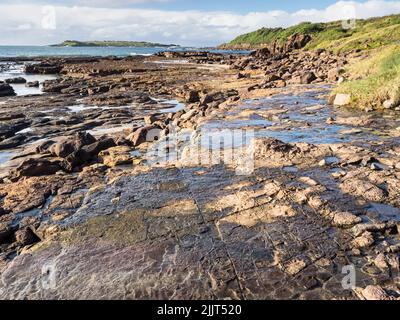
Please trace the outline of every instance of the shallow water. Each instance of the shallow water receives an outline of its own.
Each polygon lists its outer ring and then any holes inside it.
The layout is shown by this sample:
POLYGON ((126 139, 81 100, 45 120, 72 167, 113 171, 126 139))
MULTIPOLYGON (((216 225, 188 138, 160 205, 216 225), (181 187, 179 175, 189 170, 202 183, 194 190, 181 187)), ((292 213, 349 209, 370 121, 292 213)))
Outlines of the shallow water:
POLYGON ((161 101, 161 105, 172 105, 169 107, 167 107, 159 110, 159 112, 164 113, 175 113, 180 111, 184 109, 185 108, 185 104, 181 103, 176 100, 163 100, 165 101, 161 101))
POLYGON ((23 64, 11 64, 7 69, 0 73, 0 82, 10 78, 22 77, 26 79, 28 82, 39 81, 40 84, 39 87, 26 87, 25 84, 11 84, 15 92, 19 96, 39 94, 43 94, 42 89, 42 83, 46 80, 52 80, 58 77, 55 75, 49 75, 31 74, 27 74, 23 72, 23 64))
MULTIPOLYGON (((302 142, 314 144, 324 144, 348 142, 357 142, 363 144, 383 138, 368 127, 364 127, 339 124, 327 124, 326 120, 330 117, 340 116, 341 117, 354 117, 358 112, 346 109, 340 109, 329 106, 326 103, 328 90, 322 91, 311 91, 298 95, 277 95, 263 99, 247 100, 241 105, 239 105, 227 113, 225 117, 209 121, 203 124, 201 128, 203 135, 212 136, 214 139, 220 135, 222 140, 226 133, 221 131, 228 129, 253 130, 254 137, 268 137, 275 138, 287 143, 293 143, 302 142), (354 135, 350 132, 357 128, 360 132, 354 135), (274 111, 270 115, 268 111, 274 111)), ((397 116, 393 115, 389 118, 395 120, 397 116)), ((376 117, 383 117, 377 114, 376 117)))
POLYGON ((132 123, 128 124, 126 124, 113 127, 97 127, 91 130, 87 130, 87 132, 91 134, 96 136, 110 134, 118 133, 128 129, 132 129, 134 124, 132 123))
POLYGON ((0 167, 12 159, 16 154, 14 152, 4 151, 0 151, 0 167))

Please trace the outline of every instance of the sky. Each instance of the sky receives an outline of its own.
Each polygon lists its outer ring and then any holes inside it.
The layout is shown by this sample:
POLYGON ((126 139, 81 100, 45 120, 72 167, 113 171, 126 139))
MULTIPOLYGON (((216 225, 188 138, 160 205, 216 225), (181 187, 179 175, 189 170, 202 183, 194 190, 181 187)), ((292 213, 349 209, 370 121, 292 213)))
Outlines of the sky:
POLYGON ((400 1, 384 0, 351 1, 321 0, 296 1, 290 0, 269 1, 261 0, 78 0, 0 0, 0 45, 42 45, 59 43, 65 40, 126 40, 147 41, 188 46, 212 46, 227 42, 241 34, 253 31, 263 27, 285 27, 306 21, 315 22, 323 22, 356 18, 365 18, 400 13, 400 1))

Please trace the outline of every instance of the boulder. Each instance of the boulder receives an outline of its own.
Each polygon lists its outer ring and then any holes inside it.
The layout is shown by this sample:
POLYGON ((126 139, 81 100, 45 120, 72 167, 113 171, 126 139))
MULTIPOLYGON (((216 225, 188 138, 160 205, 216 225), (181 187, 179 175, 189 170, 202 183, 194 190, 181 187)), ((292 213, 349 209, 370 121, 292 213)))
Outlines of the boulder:
POLYGON ((327 77, 329 81, 334 82, 338 81, 339 78, 342 71, 342 69, 340 68, 333 68, 329 70, 327 74, 327 77))
POLYGON ((317 79, 317 78, 313 72, 304 72, 300 77, 300 84, 309 84, 315 80, 317 79))
POLYGON ((8 223, 2 222, 0 222, 0 244, 8 243, 12 235, 12 230, 9 226, 8 223))
POLYGON ((347 212, 339 212, 334 214, 333 223, 335 226, 340 227, 345 227, 343 228, 351 227, 356 224, 360 223, 362 221, 361 218, 356 216, 351 213, 347 212))
POLYGON ((11 170, 11 175, 14 180, 22 177, 43 176, 55 174, 56 172, 60 170, 60 166, 58 161, 50 161, 46 159, 31 159, 26 160, 20 164, 17 168, 11 170))
POLYGON ((185 97, 184 97, 186 102, 191 103, 195 103, 200 101, 200 99, 199 92, 195 90, 190 90, 185 93, 185 97))
POLYGON ((0 217, 9 213, 9 210, 7 210, 2 207, 0 207, 0 217))
POLYGON ((105 165, 109 167, 114 167, 120 165, 132 163, 132 158, 130 154, 131 152, 131 148, 126 146, 116 146, 100 152, 99 157, 103 163, 105 165))
POLYGON ((61 165, 66 171, 73 171, 74 169, 92 161, 92 160, 97 159, 98 154, 102 151, 112 147, 117 146, 112 138, 106 138, 95 142, 91 144, 86 145, 75 151, 67 156, 61 165))
POLYGON ((342 94, 338 93, 340 94, 336 94, 333 104, 336 106, 345 106, 350 104, 351 102, 351 95, 349 94, 342 94))
POLYGON ((33 232, 31 228, 27 227, 26 227, 16 231, 14 237, 15 235, 15 241, 20 245, 24 246, 32 244, 40 241, 40 238, 33 232))
POLYGON ((374 238, 372 234, 368 231, 366 231, 360 236, 354 239, 351 243, 352 248, 359 249, 363 248, 367 248, 371 246, 374 242, 374 238))
POLYGON ((275 74, 266 74, 265 78, 264 79, 264 83, 280 80, 282 79, 277 75, 275 74))
POLYGON ((157 131, 159 134, 160 130, 161 129, 155 126, 151 125, 149 126, 141 127, 137 129, 129 135, 128 136, 127 138, 134 147, 136 147, 143 143, 147 141, 150 142, 158 139, 157 136, 157 131))
POLYGON ((21 77, 18 77, 14 78, 10 78, 5 80, 5 83, 10 84, 23 84, 27 82, 27 80, 25 78, 21 77))
POLYGON ((2 82, 0 82, 0 97, 11 96, 15 96, 16 94, 13 88, 9 84, 2 82))
POLYGON ((32 64, 26 64, 24 67, 24 72, 30 74, 58 74, 62 70, 63 66, 57 63, 49 62, 44 61, 44 62, 32 64))
POLYGON ((39 81, 34 81, 32 82, 27 82, 25 86, 28 87, 39 87, 40 85, 39 81))
POLYGON ((59 142, 52 145, 49 149, 50 153, 57 157, 65 158, 69 155, 81 149, 83 146, 92 144, 97 141, 93 136, 88 133, 84 132, 79 132, 73 136, 65 139, 59 142))

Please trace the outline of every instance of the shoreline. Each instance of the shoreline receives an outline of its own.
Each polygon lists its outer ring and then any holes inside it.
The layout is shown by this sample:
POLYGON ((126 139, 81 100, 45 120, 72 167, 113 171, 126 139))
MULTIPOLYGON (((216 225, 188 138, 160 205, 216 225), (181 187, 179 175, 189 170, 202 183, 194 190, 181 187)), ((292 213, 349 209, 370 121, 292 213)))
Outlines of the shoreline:
MULTIPOLYGON (((56 59, 29 66, 35 74, 59 69, 59 77, 42 85, 46 94, 39 96, 0 98, 0 117, 6 126, 2 127, 1 153, 22 148, 27 156, 17 158, 11 170, 4 173, 0 187, 0 273, 7 281, 0 285, 0 298, 127 299, 227 299, 292 299, 316 297, 322 299, 365 299, 372 284, 396 292, 396 259, 400 244, 399 234, 400 164, 396 156, 399 152, 396 114, 381 116, 327 105, 329 86, 335 83, 340 75, 331 72, 352 57, 339 57, 326 53, 288 52, 280 61, 259 51, 252 56, 204 54, 167 53, 152 57, 56 59), (219 137, 230 130, 241 130, 254 133, 254 171, 247 175, 236 175, 240 162, 197 163, 211 152, 201 144, 203 138, 219 137), (151 150, 163 151, 163 142, 169 137, 175 138, 181 157, 165 163, 152 158, 151 150), (57 280, 54 290, 40 289, 41 264, 56 260, 57 280), (352 290, 341 288, 342 267, 354 263, 359 279, 352 290), (160 112, 166 108, 159 99, 176 100, 186 107, 173 113, 160 112), (124 126, 122 132, 88 135, 89 130, 106 130, 124 126), (158 131, 157 141, 150 142, 146 138, 154 130, 158 131), (36 138, 41 142, 33 148, 24 150, 36 138), (297 63, 297 68, 288 70, 291 61, 297 63), (177 57, 190 63, 176 63, 177 57)), ((239 156, 248 149, 239 147, 239 156)))

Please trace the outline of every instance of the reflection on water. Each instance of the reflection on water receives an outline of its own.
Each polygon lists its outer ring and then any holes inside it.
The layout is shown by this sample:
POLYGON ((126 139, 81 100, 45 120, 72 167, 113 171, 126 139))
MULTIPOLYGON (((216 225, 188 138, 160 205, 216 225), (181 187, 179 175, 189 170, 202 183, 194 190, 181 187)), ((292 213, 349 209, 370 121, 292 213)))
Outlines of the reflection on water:
MULTIPOLYGON (((299 95, 278 95, 262 99, 247 100, 226 113, 226 116, 211 120, 201 125, 202 132, 207 132, 214 137, 219 136, 223 139, 225 129, 254 129, 254 137, 268 137, 275 138, 287 143, 293 143, 302 142, 314 144, 322 144, 350 142, 358 142, 362 145, 372 141, 383 138, 374 132, 367 126, 358 126, 358 134, 342 134, 348 130, 354 130, 354 126, 350 124, 327 124, 326 120, 331 117, 341 116, 342 117, 353 117, 360 112, 334 108, 326 104, 326 96, 322 92, 310 91, 299 95)), ((383 118, 380 113, 374 116, 379 119, 383 118)), ((387 123, 388 126, 395 126, 397 123, 387 123)), ((395 121, 399 117, 393 116, 391 119, 395 121)))

